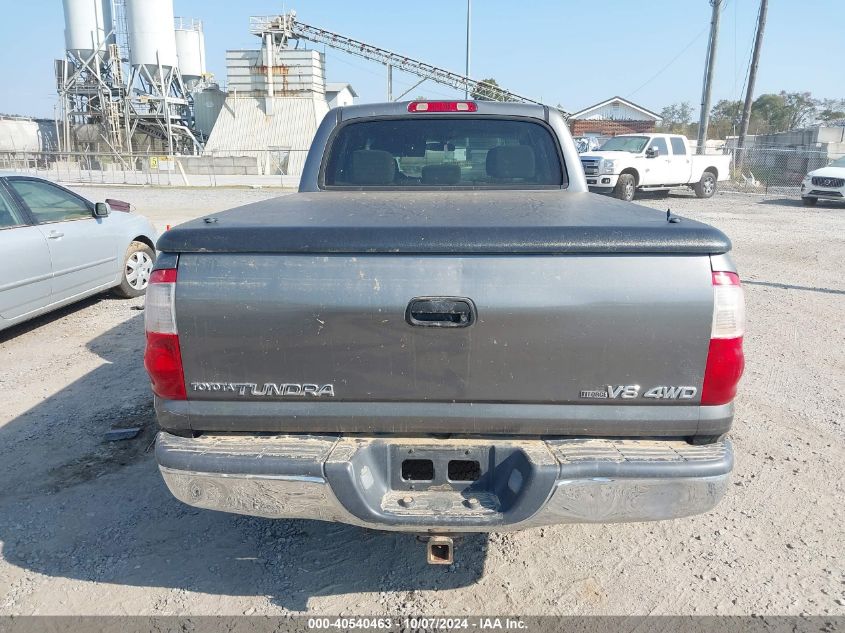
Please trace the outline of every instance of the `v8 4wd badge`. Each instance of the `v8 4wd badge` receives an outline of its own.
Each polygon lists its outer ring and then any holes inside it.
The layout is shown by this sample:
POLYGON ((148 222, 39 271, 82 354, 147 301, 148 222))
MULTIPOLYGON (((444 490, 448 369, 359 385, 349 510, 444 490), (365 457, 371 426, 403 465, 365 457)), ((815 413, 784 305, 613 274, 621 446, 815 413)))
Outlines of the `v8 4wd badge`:
POLYGON ((693 386, 656 386, 643 391, 639 385, 607 385, 606 388, 580 391, 580 397, 586 399, 635 399, 640 397, 644 398, 666 400, 691 400, 697 395, 697 388, 693 386))

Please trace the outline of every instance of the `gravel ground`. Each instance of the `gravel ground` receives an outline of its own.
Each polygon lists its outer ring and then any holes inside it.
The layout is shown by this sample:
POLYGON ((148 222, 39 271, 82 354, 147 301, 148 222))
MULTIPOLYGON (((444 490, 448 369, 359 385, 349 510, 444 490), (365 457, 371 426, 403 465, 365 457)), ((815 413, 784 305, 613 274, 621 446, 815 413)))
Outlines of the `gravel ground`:
MULTIPOLYGON (((734 437, 737 459, 733 488, 717 509, 706 515, 652 524, 564 526, 465 538, 457 547, 457 564, 448 568, 426 566, 422 546, 411 537, 318 522, 261 520, 192 509, 173 500, 158 475, 150 447, 155 432, 150 393, 142 365, 142 302, 99 297, 0 333, 0 544, 0 614, 277 614, 295 610, 324 614, 830 614, 845 615, 843 398, 845 386, 845 281, 845 207, 802 208, 796 201, 722 195, 706 202, 684 194, 641 203, 713 223, 732 237, 748 303, 747 368, 738 399, 734 437), (139 438, 115 444, 101 441, 108 428, 142 426, 139 438)), ((221 189, 78 188, 92 199, 112 197, 131 201, 161 228, 202 214, 277 195, 280 191, 221 189)))

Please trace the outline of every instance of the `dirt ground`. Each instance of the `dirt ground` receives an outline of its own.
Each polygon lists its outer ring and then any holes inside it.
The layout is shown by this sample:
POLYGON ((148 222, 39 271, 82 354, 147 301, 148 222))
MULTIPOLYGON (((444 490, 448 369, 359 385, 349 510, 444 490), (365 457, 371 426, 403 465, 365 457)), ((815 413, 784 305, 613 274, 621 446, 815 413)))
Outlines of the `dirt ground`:
MULTIPOLYGON (((142 301, 97 297, 0 334, 0 614, 276 614, 299 610, 323 614, 845 614, 845 426, 843 422, 845 379, 845 207, 803 208, 796 200, 720 195, 708 201, 681 194, 641 203, 716 224, 732 238, 748 301, 747 368, 738 399, 734 438, 737 460, 732 489, 715 512, 686 519, 648 524, 562 526, 463 539, 456 550, 457 564, 448 568, 426 566, 423 547, 411 537, 319 522, 262 520, 193 509, 173 500, 158 474, 151 450, 155 425, 149 388, 142 366, 142 301), (108 428, 143 426, 140 437, 116 444, 102 441, 108 428)), ((279 194, 268 190, 173 190, 78 188, 92 199, 127 199, 162 228, 199 215, 279 194)))

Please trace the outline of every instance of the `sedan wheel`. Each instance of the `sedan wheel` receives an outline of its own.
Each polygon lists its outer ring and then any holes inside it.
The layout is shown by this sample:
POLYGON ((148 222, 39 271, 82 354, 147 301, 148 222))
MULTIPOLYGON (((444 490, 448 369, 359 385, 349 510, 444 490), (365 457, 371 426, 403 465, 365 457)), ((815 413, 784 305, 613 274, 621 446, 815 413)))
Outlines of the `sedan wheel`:
POLYGON ((155 261, 155 251, 147 244, 140 242, 132 242, 127 250, 121 283, 114 291, 119 295, 126 298, 131 298, 143 295, 148 285, 155 261))
POLYGON ((154 262, 148 254, 142 251, 134 252, 127 260, 126 263, 125 277, 130 286, 138 290, 145 290, 148 285, 154 262))

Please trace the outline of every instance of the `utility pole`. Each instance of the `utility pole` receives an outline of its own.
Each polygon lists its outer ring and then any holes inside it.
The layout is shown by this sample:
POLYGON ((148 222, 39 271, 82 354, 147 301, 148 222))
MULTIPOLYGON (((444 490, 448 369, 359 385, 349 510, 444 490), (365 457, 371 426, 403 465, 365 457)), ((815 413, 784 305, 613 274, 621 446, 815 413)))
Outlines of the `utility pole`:
POLYGON ((711 99, 712 80, 715 65, 722 0, 710 0, 712 11, 710 34, 708 47, 700 114, 697 153, 703 154, 707 137, 707 131, 709 123, 709 114, 711 99))
POLYGON ((392 73, 393 67, 391 64, 387 64, 387 101, 393 101, 393 88, 392 73))
MULTIPOLYGON (((471 21, 471 0, 467 0, 466 45, 466 53, 465 76, 470 77, 470 65, 471 21)), ((465 88, 465 99, 469 99, 469 94, 468 83, 465 88)))
POLYGON ((767 13, 768 0, 761 0, 756 35, 749 72, 747 87, 741 121, 739 136, 737 144, 738 151, 737 162, 739 165, 747 134, 749 125, 757 72, 767 13))

